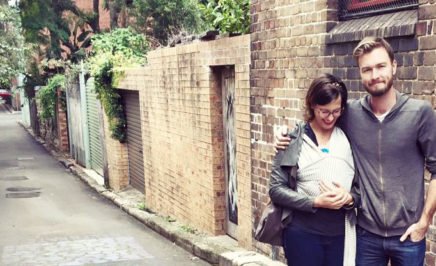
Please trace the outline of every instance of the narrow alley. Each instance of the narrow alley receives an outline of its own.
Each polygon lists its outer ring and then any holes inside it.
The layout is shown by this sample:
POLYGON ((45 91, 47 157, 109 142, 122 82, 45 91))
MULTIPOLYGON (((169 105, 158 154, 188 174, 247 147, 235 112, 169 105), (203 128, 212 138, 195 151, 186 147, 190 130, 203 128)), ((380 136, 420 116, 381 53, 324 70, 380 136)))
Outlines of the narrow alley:
POLYGON ((0 219, 0 265, 10 266, 35 265, 179 265, 210 265, 195 257, 148 228, 102 197, 63 167, 18 124, 20 113, 11 114, 0 104, 0 211, 2 219, 0 219))

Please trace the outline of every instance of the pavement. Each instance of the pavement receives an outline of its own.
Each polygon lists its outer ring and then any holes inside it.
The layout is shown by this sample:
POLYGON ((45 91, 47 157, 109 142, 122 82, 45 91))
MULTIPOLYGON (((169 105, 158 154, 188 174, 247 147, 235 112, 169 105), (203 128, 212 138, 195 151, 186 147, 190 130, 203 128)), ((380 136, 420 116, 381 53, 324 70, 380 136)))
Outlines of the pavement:
POLYGON ((120 208, 150 228, 189 252, 213 265, 228 266, 253 266, 257 265, 264 266, 285 266, 282 262, 272 260, 267 256, 239 247, 237 241, 227 236, 211 236, 196 232, 196 230, 187 230, 188 226, 179 223, 158 215, 141 209, 144 202, 144 196, 138 191, 132 188, 127 189, 119 192, 115 192, 102 186, 93 178, 89 175, 89 171, 76 163, 69 155, 57 152, 40 138, 34 135, 31 129, 21 124, 40 144, 44 146, 49 153, 60 162, 63 166, 104 197, 110 200, 120 208))

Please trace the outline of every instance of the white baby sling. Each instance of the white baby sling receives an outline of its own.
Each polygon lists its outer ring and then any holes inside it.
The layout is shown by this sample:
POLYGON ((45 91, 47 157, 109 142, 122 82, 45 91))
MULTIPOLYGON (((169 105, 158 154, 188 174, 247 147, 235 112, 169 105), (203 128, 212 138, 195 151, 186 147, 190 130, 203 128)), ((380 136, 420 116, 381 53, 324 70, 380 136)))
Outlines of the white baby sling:
MULTIPOLYGON (((299 168, 297 176, 297 192, 301 193, 308 196, 316 196, 320 194, 319 185, 320 180, 326 183, 336 182, 349 191, 351 187, 354 175, 354 164, 351 149, 348 140, 342 130, 335 127, 333 131, 327 148, 320 149, 306 134, 303 139, 302 149, 300 153, 298 164, 299 168)), ((355 229, 356 219, 354 211, 347 211, 345 217, 345 229, 344 266, 355 266, 356 244, 356 236, 355 229)))

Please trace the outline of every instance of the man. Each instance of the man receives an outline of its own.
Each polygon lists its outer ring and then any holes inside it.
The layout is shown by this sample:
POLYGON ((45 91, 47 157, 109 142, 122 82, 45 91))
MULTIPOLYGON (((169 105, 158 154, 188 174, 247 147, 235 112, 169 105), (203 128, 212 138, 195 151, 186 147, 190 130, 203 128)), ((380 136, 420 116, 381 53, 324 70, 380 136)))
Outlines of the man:
MULTIPOLYGON (((349 101, 347 108, 342 117, 341 126, 351 142, 358 178, 357 194, 352 193, 358 211, 357 232, 357 253, 356 264, 361 266, 374 265, 387 265, 390 260, 392 265, 423 266, 425 257, 425 235, 431 223, 436 207, 436 117, 430 103, 410 98, 394 89, 393 80, 397 66, 391 46, 382 38, 367 37, 358 44, 353 53, 359 68, 362 83, 369 95, 359 100, 349 101), (424 200, 424 164, 431 173, 431 178, 426 200, 424 200)), ((279 150, 289 143, 289 138, 280 137, 276 146, 279 150)))

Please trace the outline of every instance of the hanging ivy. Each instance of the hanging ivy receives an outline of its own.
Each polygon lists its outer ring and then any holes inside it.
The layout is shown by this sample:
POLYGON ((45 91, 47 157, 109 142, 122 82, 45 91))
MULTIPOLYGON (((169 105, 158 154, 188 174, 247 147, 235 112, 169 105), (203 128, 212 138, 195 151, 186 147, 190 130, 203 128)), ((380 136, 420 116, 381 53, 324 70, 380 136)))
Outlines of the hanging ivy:
POLYGON ((88 60, 89 67, 95 80, 95 89, 98 98, 101 102, 109 121, 109 126, 111 133, 111 137, 118 140, 122 143, 126 141, 126 118, 123 108, 121 96, 116 89, 118 82, 124 75, 124 71, 125 67, 132 67, 145 63, 145 54, 148 49, 148 45, 143 35, 134 32, 128 28, 122 28, 107 33, 97 34, 92 37, 93 49, 92 55, 88 60))
POLYGON ((122 144, 126 139, 126 118, 124 112, 120 94, 112 87, 114 73, 113 68, 113 64, 111 60, 105 60, 100 66, 99 71, 94 73, 95 90, 104 108, 105 112, 109 119, 109 128, 111 132, 111 136, 115 139, 119 140, 122 144))

